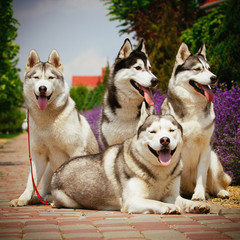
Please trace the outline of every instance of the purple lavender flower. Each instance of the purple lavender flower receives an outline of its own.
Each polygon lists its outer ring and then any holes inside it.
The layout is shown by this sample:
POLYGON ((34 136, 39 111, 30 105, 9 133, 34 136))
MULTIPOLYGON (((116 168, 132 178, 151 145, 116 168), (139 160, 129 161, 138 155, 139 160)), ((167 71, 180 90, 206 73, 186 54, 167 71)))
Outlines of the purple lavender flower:
MULTIPOLYGON (((233 179, 232 184, 240 184, 240 149, 239 145, 240 141, 240 86, 234 86, 229 90, 224 88, 224 84, 215 90, 214 109, 216 114, 215 125, 215 130, 213 142, 213 146, 215 151, 218 155, 221 162, 225 170, 233 179)), ((85 112, 83 114, 89 122, 98 141, 101 147, 102 146, 99 140, 99 128, 101 111, 102 107, 94 107, 93 109, 85 112)), ((161 94, 157 89, 154 95, 155 105, 155 110, 158 115, 161 113, 161 107, 162 103, 166 96, 166 94, 161 94)))

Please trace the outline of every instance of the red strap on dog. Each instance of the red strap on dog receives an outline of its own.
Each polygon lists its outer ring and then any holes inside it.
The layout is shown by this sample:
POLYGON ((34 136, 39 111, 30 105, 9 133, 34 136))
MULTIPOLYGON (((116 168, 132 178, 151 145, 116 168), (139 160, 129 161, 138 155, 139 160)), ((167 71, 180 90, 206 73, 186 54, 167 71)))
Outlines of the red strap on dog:
POLYGON ((31 173, 33 185, 39 200, 40 200, 40 202, 46 205, 49 205, 49 203, 44 200, 39 193, 35 184, 35 182, 33 176, 33 172, 32 161, 30 147, 30 139, 29 124, 29 110, 27 110, 27 122, 28 138, 28 142, 29 156, 31 171, 31 173))

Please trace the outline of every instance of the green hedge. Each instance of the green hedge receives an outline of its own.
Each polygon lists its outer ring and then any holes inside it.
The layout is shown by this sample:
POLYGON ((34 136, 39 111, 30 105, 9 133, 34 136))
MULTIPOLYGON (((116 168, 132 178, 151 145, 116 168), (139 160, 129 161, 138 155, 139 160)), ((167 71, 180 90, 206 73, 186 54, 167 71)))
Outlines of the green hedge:
POLYGON ((196 52, 201 46, 202 42, 206 42, 207 53, 207 57, 214 72, 218 77, 220 82, 224 82, 227 83, 228 87, 232 86, 234 82, 239 84, 240 68, 239 69, 240 61, 240 20, 239 16, 240 10, 240 5, 237 1, 233 0, 231 1, 227 1, 221 4, 210 12, 209 14, 201 18, 195 23, 191 29, 184 30, 182 34, 181 39, 188 44, 192 52, 196 52))

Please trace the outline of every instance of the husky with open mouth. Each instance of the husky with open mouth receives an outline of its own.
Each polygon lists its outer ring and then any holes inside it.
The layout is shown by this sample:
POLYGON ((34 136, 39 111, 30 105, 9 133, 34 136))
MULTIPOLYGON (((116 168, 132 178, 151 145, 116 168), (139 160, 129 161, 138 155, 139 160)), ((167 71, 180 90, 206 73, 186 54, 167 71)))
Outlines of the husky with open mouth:
POLYGON ((180 154, 182 145, 182 128, 171 115, 163 116, 149 115, 143 102, 139 123, 137 127, 135 136, 125 140, 123 144, 117 144, 109 147, 103 152, 98 154, 78 157, 73 158, 63 164, 54 174, 52 180, 52 194, 54 201, 55 207, 82 208, 104 210, 118 210, 129 213, 151 213, 162 214, 186 212, 199 213, 204 213, 209 212, 209 206, 204 203, 196 202, 182 198, 179 194, 180 188, 180 175, 182 171, 182 163, 180 158, 180 154))
MULTIPOLYGON (((24 94, 25 102, 29 112, 29 127, 31 152, 33 164, 33 175, 36 185, 43 179, 41 196, 47 201, 51 201, 50 190, 50 183, 53 172, 64 162, 71 157, 88 154, 98 153, 100 150, 96 139, 86 119, 76 110, 74 101, 69 97, 69 89, 63 77, 63 70, 59 55, 55 50, 52 51, 47 62, 41 62, 36 51, 32 50, 30 53, 27 61, 24 82, 24 94)), ((35 191, 33 185, 30 172, 27 183, 26 189, 20 197, 10 202, 10 206, 23 206, 30 203, 35 191)))
POLYGON ((152 92, 152 88, 158 84, 158 80, 151 71, 151 66, 142 40, 140 44, 136 50, 133 50, 130 40, 126 39, 120 50, 113 66, 111 70, 110 77, 107 84, 107 89, 104 96, 103 110, 102 111, 100 129, 100 135, 102 142, 105 147, 115 144, 121 143, 126 139, 133 136, 136 132, 136 127, 138 123, 140 115, 140 109, 143 101, 147 102, 147 107, 151 107, 154 112, 154 101, 152 92))
POLYGON ((216 154, 212 149, 210 142, 214 131, 214 125, 215 115, 213 105, 214 96, 211 87, 217 83, 217 77, 210 70, 206 57, 205 43, 196 54, 192 55, 186 44, 182 43, 178 51, 175 64, 169 84, 167 97, 162 105, 162 114, 172 114, 183 127, 183 146, 181 155, 183 162, 183 170, 181 184, 181 193, 185 195, 191 196, 193 200, 204 200, 206 196, 211 195, 223 198, 229 197, 229 194, 226 190, 231 181, 230 176, 225 173, 221 164, 216 154))

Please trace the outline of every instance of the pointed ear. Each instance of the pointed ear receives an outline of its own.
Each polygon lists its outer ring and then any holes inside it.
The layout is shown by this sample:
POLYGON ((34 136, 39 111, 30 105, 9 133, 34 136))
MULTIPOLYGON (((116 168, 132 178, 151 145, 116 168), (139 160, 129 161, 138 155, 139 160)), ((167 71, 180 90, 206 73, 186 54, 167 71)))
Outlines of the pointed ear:
POLYGON ((199 50, 198 49, 197 55, 202 55, 203 56, 205 60, 207 60, 206 55, 206 47, 204 42, 199 50))
POLYGON ((125 41, 118 54, 117 58, 123 59, 128 57, 131 53, 132 51, 132 47, 131 43, 129 39, 125 39, 125 41))
POLYGON ((38 55, 36 51, 35 50, 31 50, 29 54, 27 62, 25 68, 26 72, 29 72, 33 66, 34 66, 39 62, 40 62, 39 56, 38 55))
POLYGON ((57 51, 56 50, 52 50, 52 51, 49 56, 48 61, 49 63, 53 65, 61 72, 63 72, 63 68, 61 63, 60 58, 57 51))
POLYGON ((144 41, 142 38, 141 41, 137 49, 139 51, 141 51, 146 54, 146 50, 145 46, 144 41))
POLYGON ((180 47, 177 54, 176 59, 177 64, 180 65, 184 63, 187 58, 191 55, 191 53, 188 48, 187 44, 183 42, 180 47))
POLYGON ((147 117, 150 115, 147 109, 146 108, 146 104, 147 103, 143 102, 141 108, 141 112, 140 119, 137 126, 137 131, 139 127, 143 125, 147 117))

